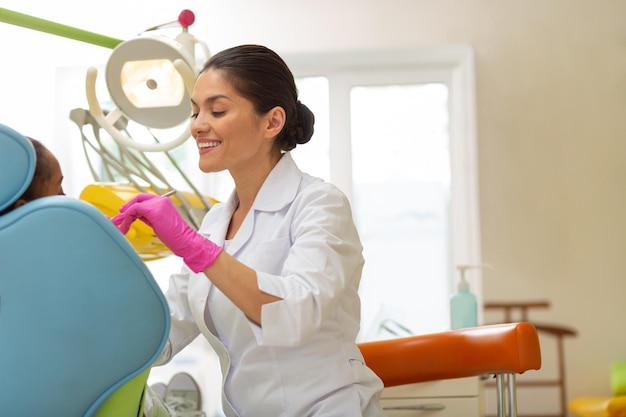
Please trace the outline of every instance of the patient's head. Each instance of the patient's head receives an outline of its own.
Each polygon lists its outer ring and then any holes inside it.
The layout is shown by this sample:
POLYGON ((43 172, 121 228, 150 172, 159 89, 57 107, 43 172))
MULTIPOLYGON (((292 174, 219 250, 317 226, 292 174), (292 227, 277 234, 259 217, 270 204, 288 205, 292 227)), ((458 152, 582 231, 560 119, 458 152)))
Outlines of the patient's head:
POLYGON ((29 186, 19 199, 10 206, 3 210, 0 214, 4 214, 23 205, 30 201, 43 197, 57 195, 65 195, 62 186, 63 174, 59 162, 52 152, 39 141, 33 138, 29 138, 34 147, 36 156, 36 165, 34 175, 29 186))

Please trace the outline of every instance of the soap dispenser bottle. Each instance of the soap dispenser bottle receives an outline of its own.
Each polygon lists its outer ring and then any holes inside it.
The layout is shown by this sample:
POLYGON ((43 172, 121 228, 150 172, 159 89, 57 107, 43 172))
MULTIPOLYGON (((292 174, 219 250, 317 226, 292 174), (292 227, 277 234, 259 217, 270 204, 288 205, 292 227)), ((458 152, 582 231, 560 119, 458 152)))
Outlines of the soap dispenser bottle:
POLYGON ((457 287, 457 292, 453 294, 450 300, 451 329, 458 329, 477 326, 477 298, 470 290, 469 284, 464 273, 471 268, 479 268, 482 266, 462 265, 458 265, 457 268, 460 275, 460 280, 457 287))

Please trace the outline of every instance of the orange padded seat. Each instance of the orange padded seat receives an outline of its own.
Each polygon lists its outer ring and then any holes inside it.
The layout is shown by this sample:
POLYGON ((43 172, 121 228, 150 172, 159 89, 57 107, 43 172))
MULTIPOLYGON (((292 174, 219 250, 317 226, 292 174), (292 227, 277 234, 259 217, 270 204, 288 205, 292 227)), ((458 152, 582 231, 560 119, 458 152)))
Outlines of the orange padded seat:
POLYGON ((385 387, 437 380, 479 376, 494 374, 497 382, 497 404, 498 416, 517 417, 515 375, 531 370, 538 370, 541 366, 541 356, 538 335, 535 326, 528 322, 490 325, 386 340, 359 343, 359 347, 367 364, 382 380, 385 387))
POLYGON ((539 342, 535 327, 530 322, 520 322, 484 326, 378 341, 360 343, 359 347, 368 366, 382 379, 385 386, 391 386, 428 381, 476 376, 487 374, 510 373, 520 374, 528 370, 538 370, 541 365, 541 358, 539 342))

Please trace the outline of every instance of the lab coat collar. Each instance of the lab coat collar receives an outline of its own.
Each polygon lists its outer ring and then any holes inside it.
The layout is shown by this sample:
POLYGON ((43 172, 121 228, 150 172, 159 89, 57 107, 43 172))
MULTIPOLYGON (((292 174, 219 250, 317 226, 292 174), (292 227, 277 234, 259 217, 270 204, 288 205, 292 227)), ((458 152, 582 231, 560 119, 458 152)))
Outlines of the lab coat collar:
MULTIPOLYGON (((249 239, 254 229, 255 211, 262 211, 271 212, 280 210, 292 202, 296 195, 303 175, 287 151, 282 157, 267 177, 257 195, 250 211, 247 215, 230 245, 230 253, 235 254, 249 239)), ((239 203, 239 199, 235 189, 228 199, 217 221, 209 227, 205 235, 218 245, 223 247, 230 220, 239 203)))
POLYGON ((257 195, 252 207, 254 210, 271 212, 280 210, 293 201, 297 192, 301 179, 302 173, 296 165, 289 152, 286 152, 279 161, 267 177, 257 195))

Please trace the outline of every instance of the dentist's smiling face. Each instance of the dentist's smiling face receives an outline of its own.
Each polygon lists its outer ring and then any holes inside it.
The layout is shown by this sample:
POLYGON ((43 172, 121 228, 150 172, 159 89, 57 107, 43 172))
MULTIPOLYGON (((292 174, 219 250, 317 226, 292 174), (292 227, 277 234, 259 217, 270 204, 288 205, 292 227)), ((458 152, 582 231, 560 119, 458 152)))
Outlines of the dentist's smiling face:
POLYGON ((267 159, 268 141, 264 139, 264 133, 263 128, 266 117, 255 112, 252 102, 242 96, 227 79, 221 70, 210 69, 198 75, 191 98, 192 106, 192 112, 191 133, 197 142, 199 153, 199 168, 204 172, 217 172, 227 169, 232 173, 244 171, 258 164, 260 159, 267 159))

